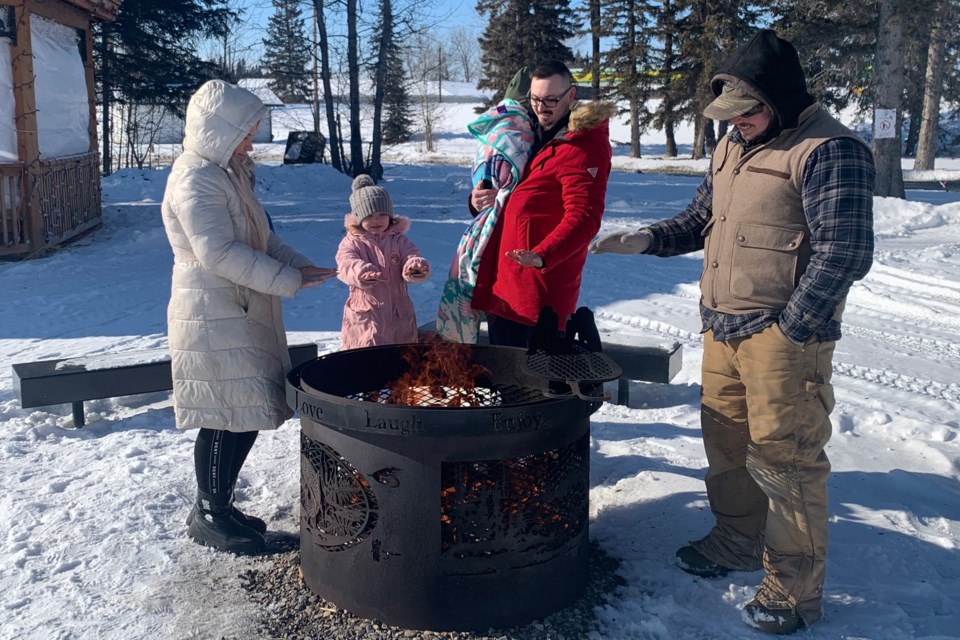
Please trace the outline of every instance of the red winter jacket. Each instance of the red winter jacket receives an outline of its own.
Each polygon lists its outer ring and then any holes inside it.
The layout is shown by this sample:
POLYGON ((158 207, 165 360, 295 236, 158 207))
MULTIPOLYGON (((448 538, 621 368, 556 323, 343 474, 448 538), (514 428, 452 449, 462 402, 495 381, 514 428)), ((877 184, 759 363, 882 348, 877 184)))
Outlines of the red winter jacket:
POLYGON ((566 319, 576 308, 588 244, 599 230, 604 209, 606 187, 611 165, 611 150, 608 133, 608 121, 614 112, 613 104, 594 102, 576 105, 571 112, 568 128, 562 131, 528 162, 521 181, 510 196, 481 259, 472 302, 473 308, 528 325, 535 324, 542 306, 550 305, 560 318, 560 329, 564 328, 566 319), (541 256, 545 265, 540 269, 522 266, 503 254, 514 249, 530 250, 541 256))

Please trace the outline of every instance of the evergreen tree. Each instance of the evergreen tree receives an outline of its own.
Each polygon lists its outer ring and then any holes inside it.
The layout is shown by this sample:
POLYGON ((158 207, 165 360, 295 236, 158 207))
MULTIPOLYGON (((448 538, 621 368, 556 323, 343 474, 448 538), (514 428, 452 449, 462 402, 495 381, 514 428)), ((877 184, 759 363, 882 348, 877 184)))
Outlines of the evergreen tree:
POLYGON ((299 0, 272 0, 274 11, 267 24, 267 38, 263 39, 265 50, 262 65, 270 77, 269 85, 284 102, 305 102, 310 94, 309 75, 308 67, 311 57, 311 45, 306 33, 305 22, 299 0))
POLYGON ((568 0, 553 2, 546 0, 477 0, 476 11, 482 16, 488 16, 488 23, 479 40, 481 51, 481 73, 477 88, 487 88, 495 90, 494 101, 498 101, 517 70, 545 59, 557 59, 568 63, 573 60, 573 54, 564 41, 575 35, 574 12, 568 0))
POLYGON ((413 132, 413 118, 411 113, 412 103, 407 89, 401 53, 398 45, 394 42, 389 48, 385 56, 386 67, 383 79, 384 83, 383 106, 385 114, 382 134, 384 144, 396 144, 408 141, 413 132))
POLYGON ((675 0, 673 8, 676 12, 674 46, 677 59, 673 78, 665 88, 674 107, 685 117, 694 121, 694 158, 701 158, 715 147, 718 134, 714 129, 711 121, 702 117, 702 111, 714 97, 710 88, 710 81, 720 63, 753 35, 759 22, 760 3, 737 0, 675 0))
POLYGON ((189 97, 202 82, 212 77, 215 71, 212 64, 200 59, 195 52, 197 41, 202 37, 219 37, 225 32, 233 14, 225 8, 224 0, 166 0, 162 3, 151 0, 123 0, 115 22, 94 23, 99 41, 95 57, 97 77, 101 79, 108 73, 110 95, 122 101, 166 106, 182 114, 189 97))
POLYGON ((116 103, 146 105, 164 107, 182 116, 190 96, 202 82, 217 75, 214 65, 199 58, 196 53, 197 40, 206 37, 221 37, 226 31, 234 15, 222 0, 123 0, 115 22, 95 23, 95 72, 103 116, 102 129, 104 174, 109 175, 113 167, 111 145, 112 105, 116 103))
POLYGON ((869 83, 873 67, 873 56, 876 40, 878 11, 875 2, 837 3, 824 0, 774 0, 771 7, 772 25, 779 35, 795 44, 805 73, 809 92, 827 107, 839 111, 857 100, 863 108, 868 106, 869 97, 864 90, 869 83))

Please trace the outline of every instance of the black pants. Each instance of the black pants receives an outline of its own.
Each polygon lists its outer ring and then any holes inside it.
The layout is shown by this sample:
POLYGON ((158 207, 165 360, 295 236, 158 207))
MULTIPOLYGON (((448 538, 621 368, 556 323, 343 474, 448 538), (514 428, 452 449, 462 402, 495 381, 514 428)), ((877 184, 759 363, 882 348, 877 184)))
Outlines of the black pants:
POLYGON ((211 494, 229 494, 233 489, 241 469, 258 435, 259 431, 253 431, 238 433, 216 429, 201 428, 196 439, 194 454, 198 491, 211 494))
POLYGON ((535 326, 524 324, 491 314, 487 314, 487 326, 490 345, 508 346, 528 348, 535 326))

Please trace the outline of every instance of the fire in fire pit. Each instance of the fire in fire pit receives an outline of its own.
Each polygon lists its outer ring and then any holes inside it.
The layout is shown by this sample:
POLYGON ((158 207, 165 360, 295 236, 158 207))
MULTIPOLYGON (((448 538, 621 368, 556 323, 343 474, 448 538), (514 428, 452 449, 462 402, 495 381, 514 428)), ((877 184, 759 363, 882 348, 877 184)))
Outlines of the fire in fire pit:
POLYGON ((465 344, 436 342, 427 350, 411 348, 400 352, 410 369, 389 385, 389 392, 382 400, 387 403, 417 406, 479 406, 485 402, 482 391, 477 388, 476 378, 486 371, 482 366, 470 361, 471 347, 465 344))
POLYGON ((547 398, 548 381, 530 374, 523 366, 526 351, 505 347, 448 345, 443 343, 366 348, 330 354, 300 366, 288 376, 288 402, 301 412, 301 561, 305 583, 322 597, 358 615, 411 629, 472 630, 513 627, 545 616, 574 602, 585 590, 588 568, 589 417, 600 404, 572 396, 547 398))

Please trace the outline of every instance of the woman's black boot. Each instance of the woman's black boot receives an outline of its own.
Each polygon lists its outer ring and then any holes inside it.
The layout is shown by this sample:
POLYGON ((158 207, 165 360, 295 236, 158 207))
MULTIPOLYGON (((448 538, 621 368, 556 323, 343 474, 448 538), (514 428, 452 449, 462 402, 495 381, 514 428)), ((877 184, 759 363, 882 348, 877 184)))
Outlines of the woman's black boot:
MULTIPOLYGON (((232 496, 230 501, 233 517, 242 524, 263 535, 267 532, 267 525, 265 521, 257 517, 248 515, 240 511, 234 504, 234 499, 232 496)), ((195 503, 186 519, 187 526, 190 526, 196 515, 198 507, 195 503)))
POLYGON ((198 491, 194 517, 189 523, 188 534, 197 543, 225 551, 241 554, 253 554, 261 552, 265 546, 265 540, 261 533, 240 521, 236 516, 232 504, 232 492, 224 495, 207 493, 198 491))

